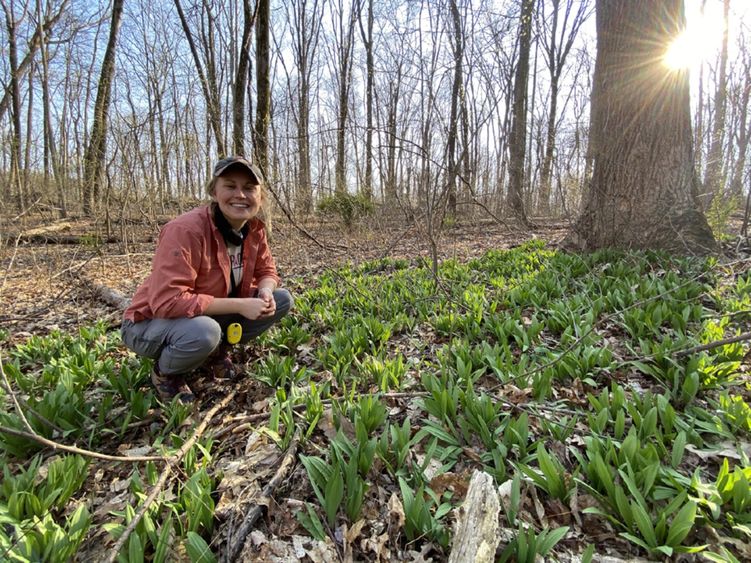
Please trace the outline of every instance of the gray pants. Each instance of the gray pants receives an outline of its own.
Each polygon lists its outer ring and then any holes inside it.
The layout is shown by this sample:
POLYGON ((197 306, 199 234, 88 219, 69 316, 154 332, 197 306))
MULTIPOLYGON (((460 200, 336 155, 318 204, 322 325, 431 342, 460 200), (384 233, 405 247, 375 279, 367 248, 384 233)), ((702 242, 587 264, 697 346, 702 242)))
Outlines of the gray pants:
POLYGON ((121 329, 123 343, 136 354, 157 360, 160 373, 165 374, 185 374, 201 366, 209 356, 223 342, 227 343, 225 336, 227 327, 232 323, 239 323, 242 327, 241 345, 246 343, 266 330, 286 315, 292 307, 293 300, 287 289, 277 289, 273 293, 276 304, 276 311, 273 317, 256 320, 251 320, 237 314, 168 319, 150 319, 136 322, 124 320, 121 329))

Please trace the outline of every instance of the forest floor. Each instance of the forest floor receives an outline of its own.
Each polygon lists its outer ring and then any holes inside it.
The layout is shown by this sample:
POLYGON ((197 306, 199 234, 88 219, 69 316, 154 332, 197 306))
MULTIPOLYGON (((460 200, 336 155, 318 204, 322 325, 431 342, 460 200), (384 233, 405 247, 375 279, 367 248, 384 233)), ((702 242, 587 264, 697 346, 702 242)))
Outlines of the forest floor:
MULTIPOLYGON (((33 441, 0 435, 2 466, 8 468, 0 499, 21 524, 0 529, 0 551, 34 553, 54 544, 61 559, 105 560, 150 492, 159 494, 123 548, 129 559, 210 561, 227 554, 248 510, 257 503, 268 508, 241 550, 244 561, 441 561, 451 552, 446 543, 475 469, 485 469, 499 485, 503 511, 497 536, 508 560, 534 562, 537 553, 559 561, 643 561, 671 557, 698 560, 690 551, 700 543, 728 562, 751 559, 751 495, 733 491, 751 478, 751 390, 746 342, 716 346, 678 361, 683 349, 749 330, 751 289, 747 241, 724 244, 725 255, 711 264, 647 255, 558 256, 554 249, 567 232, 563 224, 546 224, 525 233, 491 221, 456 224, 432 241, 414 227, 361 226, 351 230, 326 222, 304 225, 309 237, 282 220, 274 226, 271 244, 280 274, 300 303, 294 319, 236 356, 252 376, 235 385, 196 379, 192 384, 200 399, 194 410, 156 403, 147 384, 150 364, 142 363, 119 344, 120 309, 101 297, 106 290, 128 297, 149 272, 158 226, 130 228, 127 243, 96 244, 87 222, 67 220, 26 228, 24 236, 81 237, 78 244, 27 243, 7 238, 0 257, 0 361, 36 430, 61 443, 133 459, 133 463, 91 459, 82 475, 63 502, 50 504, 44 520, 30 503, 14 505, 9 491, 38 488, 62 471, 46 449, 29 464, 33 441), (161 467, 135 458, 162 454, 181 457, 161 473, 166 481, 158 491, 161 467), (277 490, 261 494, 297 446, 299 450, 277 490), (616 487, 598 480, 595 460, 599 446, 616 487), (178 451, 202 421, 209 423, 197 449, 178 451), (437 281, 430 276, 433 242, 442 266, 437 281), (627 485, 631 505, 614 501, 627 485), (348 460, 368 466, 348 474, 348 460), (216 413, 210 411, 229 396, 233 400, 216 413), (736 472, 722 477, 728 458, 736 472), (69 542, 53 543, 57 529, 69 542), (691 522, 682 536, 681 519, 691 522), (619 457, 634 447, 634 458, 619 457)), ((22 428, 5 393, 0 426, 22 428)))
MULTIPOLYGON (((102 300, 95 288, 106 287, 126 297, 130 296, 150 271, 158 226, 141 226, 128 232, 127 238, 138 242, 100 244, 86 243, 95 231, 88 220, 67 219, 30 225, 23 233, 40 237, 61 235, 85 238, 83 244, 15 244, 13 239, 5 240, 0 257, 2 276, 0 280, 0 328, 10 331, 11 343, 22 341, 30 335, 42 336, 55 329, 72 330, 103 320, 119 324, 121 311, 102 300)), ((430 239, 416 227, 366 225, 348 229, 337 223, 313 222, 302 226, 312 239, 289 223, 279 220, 274 223, 271 246, 281 277, 306 279, 330 268, 384 258, 430 259, 430 239)), ((461 223, 444 231, 437 239, 439 259, 454 258, 464 261, 492 249, 509 248, 535 238, 554 245, 564 237, 566 227, 559 223, 540 225, 534 230, 522 231, 512 226, 486 220, 472 223, 461 223)))

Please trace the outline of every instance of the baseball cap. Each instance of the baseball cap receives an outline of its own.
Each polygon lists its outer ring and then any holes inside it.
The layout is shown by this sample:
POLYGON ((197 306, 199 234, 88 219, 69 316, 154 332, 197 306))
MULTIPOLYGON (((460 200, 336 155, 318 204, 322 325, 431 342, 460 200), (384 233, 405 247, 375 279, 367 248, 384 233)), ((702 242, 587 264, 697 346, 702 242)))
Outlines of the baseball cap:
POLYGON ((263 177, 257 166, 252 163, 249 159, 241 155, 232 155, 217 162, 214 168, 213 175, 215 177, 221 176, 227 169, 233 166, 241 166, 248 170, 260 185, 263 181, 263 177))

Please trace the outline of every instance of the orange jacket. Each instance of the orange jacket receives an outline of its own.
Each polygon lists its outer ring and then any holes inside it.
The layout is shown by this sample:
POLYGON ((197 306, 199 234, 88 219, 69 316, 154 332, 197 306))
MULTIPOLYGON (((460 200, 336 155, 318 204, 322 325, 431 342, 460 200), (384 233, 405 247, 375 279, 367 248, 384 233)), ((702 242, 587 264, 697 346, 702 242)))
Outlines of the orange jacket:
MULTIPOLYGON (((136 322, 146 319, 192 317, 202 314, 215 297, 226 297, 230 290, 230 263, 227 248, 223 237, 214 223, 210 206, 202 206, 177 217, 162 228, 153 260, 151 273, 137 290, 130 305, 124 313, 124 318, 136 322)), ((243 242, 243 276, 239 289, 238 297, 248 297, 254 295, 259 279, 272 278, 279 282, 275 262, 271 254, 262 221, 258 219, 251 219, 249 231, 243 242)))

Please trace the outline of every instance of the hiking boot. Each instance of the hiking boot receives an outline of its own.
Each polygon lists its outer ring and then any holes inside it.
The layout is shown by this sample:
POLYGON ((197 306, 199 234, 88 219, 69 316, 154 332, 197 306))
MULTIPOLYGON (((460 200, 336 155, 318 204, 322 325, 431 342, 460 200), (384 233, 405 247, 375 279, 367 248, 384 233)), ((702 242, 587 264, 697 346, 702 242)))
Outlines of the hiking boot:
POLYGON ((232 381, 237 379, 240 373, 232 361, 231 348, 227 346, 220 345, 215 352, 210 355, 206 362, 205 366, 208 373, 213 379, 223 381, 232 381))
POLYGON ((170 402, 175 398, 184 403, 190 403, 195 400, 195 396, 186 383, 184 377, 178 374, 162 374, 156 364, 151 374, 151 381, 155 388, 160 399, 164 402, 170 402))

